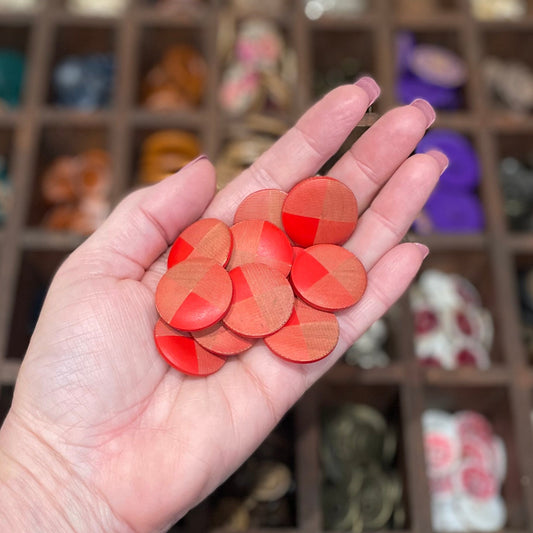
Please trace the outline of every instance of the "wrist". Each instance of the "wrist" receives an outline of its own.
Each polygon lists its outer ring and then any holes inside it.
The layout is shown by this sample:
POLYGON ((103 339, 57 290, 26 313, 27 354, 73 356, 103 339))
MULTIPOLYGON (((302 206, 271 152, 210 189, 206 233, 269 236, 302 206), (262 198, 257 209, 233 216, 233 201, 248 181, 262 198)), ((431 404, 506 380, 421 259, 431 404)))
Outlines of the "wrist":
POLYGON ((0 431, 0 511, 0 531, 9 531, 15 533, 24 531, 55 532, 60 531, 76 533, 89 532, 124 532, 131 533, 131 529, 117 518, 103 497, 85 483, 70 464, 42 438, 17 420, 11 411, 0 431))

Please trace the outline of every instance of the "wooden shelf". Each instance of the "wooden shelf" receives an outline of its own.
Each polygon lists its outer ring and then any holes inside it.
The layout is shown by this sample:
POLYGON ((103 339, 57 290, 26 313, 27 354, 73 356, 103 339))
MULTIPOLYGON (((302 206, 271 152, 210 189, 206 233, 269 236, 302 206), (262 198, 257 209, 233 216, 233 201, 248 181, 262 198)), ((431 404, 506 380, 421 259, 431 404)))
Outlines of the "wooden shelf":
MULTIPOLYGON (((463 235, 407 235, 406 240, 427 244, 431 251, 423 268, 441 268, 464 274, 476 285, 494 316, 496 334, 490 370, 461 369, 454 371, 420 367, 414 353, 412 337, 413 324, 406 297, 389 317, 391 365, 366 371, 339 362, 294 407, 295 526, 286 528, 250 529, 248 533, 319 533, 323 524, 320 497, 320 412, 325 406, 343 399, 370 403, 384 412, 392 409, 399 429, 408 518, 406 533, 431 532, 430 502, 424 468, 421 417, 424 408, 446 405, 456 408, 477 407, 494 417, 511 456, 510 475, 504 495, 511 516, 506 533, 533 532, 533 435, 529 413, 533 405, 533 367, 527 360, 520 335, 516 274, 517 264, 533 264, 533 233, 517 234, 506 229, 498 180, 498 160, 533 146, 533 114, 517 114, 499 107, 484 89, 480 67, 484 56, 497 52, 500 41, 507 44, 505 59, 516 55, 533 66, 529 49, 518 49, 522 38, 533 39, 533 0, 529 0, 529 15, 520 21, 478 22, 471 17, 468 0, 433 0, 433 4, 445 8, 430 16, 412 17, 398 11, 399 0, 372 0, 369 13, 352 17, 322 17, 312 22, 304 15, 302 0, 290 0, 271 18, 280 25, 298 60, 298 81, 293 90, 293 106, 287 111, 273 116, 289 126, 314 100, 316 76, 330 68, 343 54, 352 54, 360 61, 362 71, 372 73, 382 85, 382 96, 358 126, 366 129, 394 104, 394 42, 397 31, 410 30, 428 42, 447 43, 466 61, 470 77, 464 92, 464 107, 458 111, 439 113, 433 128, 447 128, 466 134, 477 148, 483 171, 480 193, 487 221, 484 233, 463 235)), ((72 153, 92 143, 109 150, 113 159, 113 203, 133 187, 139 147, 145 135, 162 128, 180 128, 197 133, 205 151, 214 159, 228 138, 244 130, 244 119, 226 116, 217 105, 217 90, 224 64, 216 48, 218 25, 228 4, 225 0, 206 0, 196 9, 183 13, 153 9, 143 0, 134 0, 123 16, 109 18, 71 14, 62 8, 63 0, 48 0, 38 12, 23 14, 0 14, 0 34, 6 29, 7 40, 26 52, 28 63, 27 81, 20 109, 0 112, 2 148, 9 147, 9 160, 17 207, 0 231, 0 384, 9 390, 15 382, 29 338, 29 292, 42 290, 64 258, 85 239, 75 234, 45 231, 37 225, 42 206, 38 201, 41 171, 63 149, 72 153), (175 41, 198 44, 208 62, 210 75, 204 100, 198 110, 156 113, 139 106, 139 84, 154 57, 175 41), (115 53, 117 71, 111 108, 87 113, 54 106, 50 80, 54 64, 66 55, 90 51, 115 53), (79 30, 92 39, 78 39, 79 30)), ((172 532, 222 531, 207 529, 204 507, 192 511, 172 532)), ((265 1, 266 13, 272 5, 265 1)))

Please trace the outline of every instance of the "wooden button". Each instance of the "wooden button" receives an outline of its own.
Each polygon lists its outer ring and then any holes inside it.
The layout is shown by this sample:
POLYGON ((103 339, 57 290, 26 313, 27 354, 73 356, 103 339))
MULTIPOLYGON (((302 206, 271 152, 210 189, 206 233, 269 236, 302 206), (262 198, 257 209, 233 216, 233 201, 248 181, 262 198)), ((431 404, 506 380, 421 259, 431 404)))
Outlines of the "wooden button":
POLYGON ((232 287, 231 280, 226 270, 212 259, 206 258, 193 258, 181 262, 175 265, 164 274, 157 287, 155 297, 156 307, 162 319, 173 327, 185 331, 194 331, 209 327, 219 321, 228 309, 232 295, 232 287))
POLYGON ((340 245, 347 241, 355 229, 358 216, 357 202, 351 190, 345 185, 339 181, 329 177, 314 177, 305 180, 296 185, 289 193, 282 208, 282 217, 283 225, 288 236, 298 245, 305 247, 321 243, 338 244, 340 245))
POLYGON ((263 189, 250 194, 243 200, 237 209, 234 218, 234 224, 247 220, 252 220, 256 219, 268 221, 283 230, 281 213, 283 204, 288 194, 280 189, 263 189))
POLYGON ((242 337, 230 330, 221 322, 220 322, 209 328, 192 333, 193 338, 203 347, 209 351, 222 356, 229 356, 236 355, 243 352, 252 347, 255 341, 251 339, 242 337))
POLYGON ((321 244, 307 248, 296 259, 292 267, 291 279, 295 290, 301 298, 313 307, 327 311, 334 311, 347 308, 358 302, 366 289, 367 275, 363 265, 351 252, 339 246, 328 244, 321 244))
POLYGON ((266 345, 272 352, 286 360, 299 363, 308 363, 318 361, 331 353, 337 344, 339 335, 339 327, 338 322, 334 314, 313 308, 298 298, 296 298, 294 304, 294 310, 288 321, 280 330, 264 339, 266 345))
POLYGON ((169 254, 167 263, 169 268, 182 261, 188 258, 201 257, 211 258, 221 265, 226 266, 230 257, 232 246, 232 236, 228 226, 219 220, 211 218, 199 220, 192 224, 181 233, 172 246, 169 254))
POLYGON ((162 357, 173 367, 186 374, 194 376, 206 376, 212 374, 220 369, 225 364, 225 359, 206 350, 195 341, 189 334, 178 331, 166 324, 163 320, 159 319, 155 326, 154 333, 155 343, 162 357))
POLYGON ((305 249, 301 247, 297 246, 293 246, 293 264, 296 259, 305 249))
POLYGON ((286 276, 290 273, 293 254, 292 247, 286 235, 271 222, 259 220, 249 220, 240 222, 231 227, 231 231, 233 238, 233 251, 228 266, 230 270, 242 265, 255 262, 265 264, 279 271, 286 276))
POLYGON ((294 300, 294 294, 288 281, 279 271, 260 263, 249 263, 231 270, 229 274, 233 283, 233 296, 230 307, 223 321, 226 326, 238 334, 246 337, 259 338, 272 334, 283 326, 289 318, 292 312, 294 300))

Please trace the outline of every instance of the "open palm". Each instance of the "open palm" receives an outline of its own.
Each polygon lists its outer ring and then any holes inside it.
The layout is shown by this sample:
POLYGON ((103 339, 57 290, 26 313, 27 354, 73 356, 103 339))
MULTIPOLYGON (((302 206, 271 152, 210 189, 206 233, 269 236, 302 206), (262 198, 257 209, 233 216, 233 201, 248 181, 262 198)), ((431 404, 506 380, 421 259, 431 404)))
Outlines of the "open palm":
MULTIPOLYGON (((215 179, 213 166, 204 158, 157 185, 132 193, 118 206, 104 225, 69 257, 56 274, 18 378, 13 405, 0 435, 0 444, 7 455, 35 465, 37 453, 51 454, 61 482, 70 478, 84 495, 95 522, 104 531, 162 531, 205 497, 248 457, 301 394, 337 360, 344 350, 402 294, 418 270, 427 251, 424 246, 400 242, 446 165, 445 157, 435 152, 408 157, 431 121, 431 109, 421 103, 392 110, 376 122, 335 165, 329 174, 350 186, 357 197, 361 214, 358 227, 346 246, 360 258, 369 273, 368 291, 354 308, 338 314, 342 335, 332 356, 311 365, 290 364, 276 357, 260 342, 243 355, 230 359, 219 372, 204 379, 185 376, 168 366, 157 353, 152 334, 157 315, 154 303, 155 286, 166 269, 166 250, 182 229, 202 215, 218 218, 230 224, 239 201, 256 189, 277 187, 287 190, 300 180, 314 174, 333 155, 363 115, 378 89, 365 79, 360 84, 338 87, 310 109, 286 135, 213 199, 215 179), (37 442, 21 453, 18 438, 37 442)), ((57 512, 66 512, 59 501, 57 512)))

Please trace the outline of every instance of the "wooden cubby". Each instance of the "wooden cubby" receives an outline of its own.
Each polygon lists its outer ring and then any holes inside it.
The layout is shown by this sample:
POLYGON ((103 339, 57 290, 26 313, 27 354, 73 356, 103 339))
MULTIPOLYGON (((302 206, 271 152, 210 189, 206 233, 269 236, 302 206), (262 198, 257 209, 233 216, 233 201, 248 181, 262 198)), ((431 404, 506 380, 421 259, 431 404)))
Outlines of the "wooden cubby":
MULTIPOLYGON (((282 25, 283 34, 294 49, 298 67, 292 106, 278 117, 291 124, 316 98, 316 76, 350 54, 358 60, 361 73, 372 73, 382 87, 382 96, 353 133, 353 139, 395 104, 395 43, 397 32, 411 30, 419 42, 445 44, 466 60, 469 76, 463 91, 463 106, 457 111, 440 113, 434 126, 454 129, 468 136, 480 155, 482 175, 479 191, 487 220, 483 234, 408 236, 429 245, 431 253, 424 265, 464 274, 480 291, 485 305, 492 311, 496 330, 491 369, 484 372, 469 368, 450 371, 420 367, 414 355, 411 317, 406 297, 386 316, 390 327, 391 365, 366 371, 339 362, 292 410, 284 422, 290 426, 295 481, 293 520, 287 527, 257 530, 253 532, 316 533, 322 531, 320 452, 320 414, 334 397, 367 403, 381 411, 397 427, 400 441, 398 464, 403 481, 407 516, 406 532, 431 532, 430 502, 424 464, 421 414, 427 407, 475 408, 486 414, 507 445, 508 477, 503 490, 509 517, 505 532, 533 532, 533 437, 530 415, 533 404, 533 371, 521 339, 517 270, 533 264, 533 234, 511 232, 506 222, 498 179, 498 162, 503 155, 525 157, 533 142, 533 121, 530 114, 517 114, 503 108, 486 89, 480 67, 484 57, 491 55, 506 59, 520 59, 533 67, 530 44, 533 40, 533 0, 529 0, 527 16, 519 21, 479 22, 471 17, 468 0, 412 1, 425 9, 405 9, 412 0, 370 0, 368 12, 354 17, 306 19, 302 0, 287 0, 283 13, 269 14, 282 25)), ((82 240, 79 236, 45 231, 38 225, 43 212, 39 181, 43 168, 57 155, 94 147, 106 148, 111 152, 113 173, 112 200, 114 204, 135 186, 141 141, 151 132, 165 128, 181 128, 197 134, 207 155, 214 161, 242 119, 226 117, 217 104, 217 87, 226 63, 217 51, 217 23, 226 6, 224 0, 206 0, 190 11, 171 13, 159 11, 143 0, 133 0, 123 16, 115 18, 84 17, 67 12, 62 0, 43 1, 34 13, 0 14, 0 46, 11 46, 27 54, 27 69, 21 107, 0 113, 0 152, 7 154, 15 204, 5 224, 0 227, 0 417, 7 412, 18 372, 46 287, 59 264, 82 240), (199 108, 160 114, 140 106, 140 80, 167 45, 174 43, 192 43, 202 51, 209 67, 207 88, 199 108), (89 114, 55 106, 51 84, 52 67, 64 56, 91 51, 115 53, 116 68, 111 106, 89 114)), ((182 533, 210 531, 206 516, 213 503, 209 498, 171 530, 182 533)))

